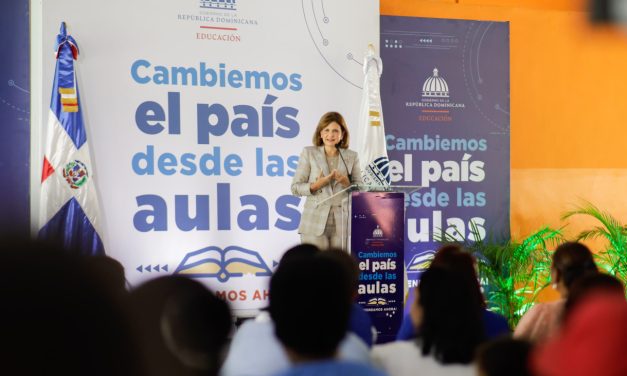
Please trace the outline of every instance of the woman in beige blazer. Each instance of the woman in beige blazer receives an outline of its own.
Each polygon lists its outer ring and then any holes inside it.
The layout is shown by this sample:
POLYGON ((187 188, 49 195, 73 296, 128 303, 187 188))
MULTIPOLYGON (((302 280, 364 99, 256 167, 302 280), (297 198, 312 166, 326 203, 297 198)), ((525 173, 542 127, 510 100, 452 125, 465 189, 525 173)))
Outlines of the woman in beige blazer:
POLYGON ((350 233, 349 202, 349 191, 331 199, 327 199, 353 184, 361 184, 362 180, 358 157, 357 153, 349 149, 349 133, 344 118, 338 112, 328 112, 321 117, 313 136, 313 146, 305 147, 300 156, 298 167, 293 178, 291 188, 292 194, 299 196, 307 196, 299 228, 302 243, 308 243, 316 245, 321 249, 336 248, 347 249, 346 239, 350 233))

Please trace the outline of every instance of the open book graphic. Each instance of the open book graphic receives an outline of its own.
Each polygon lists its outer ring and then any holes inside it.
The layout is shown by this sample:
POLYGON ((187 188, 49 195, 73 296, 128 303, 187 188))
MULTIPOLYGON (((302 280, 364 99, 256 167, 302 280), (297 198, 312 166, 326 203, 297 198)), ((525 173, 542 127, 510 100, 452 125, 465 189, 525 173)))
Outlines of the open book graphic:
POLYGON ((235 246, 228 246, 222 249, 216 246, 211 246, 192 252, 188 253, 173 273, 196 278, 217 278, 220 282, 224 282, 233 277, 240 277, 246 274, 251 274, 257 276, 271 276, 272 272, 260 256, 258 252, 235 246))
POLYGON ((367 305, 370 306, 382 305, 383 306, 388 304, 387 300, 384 298, 372 298, 368 301, 367 305))
POLYGON ((407 272, 421 272, 426 270, 430 265, 434 257, 435 252, 430 250, 414 256, 409 263, 407 267, 407 272))

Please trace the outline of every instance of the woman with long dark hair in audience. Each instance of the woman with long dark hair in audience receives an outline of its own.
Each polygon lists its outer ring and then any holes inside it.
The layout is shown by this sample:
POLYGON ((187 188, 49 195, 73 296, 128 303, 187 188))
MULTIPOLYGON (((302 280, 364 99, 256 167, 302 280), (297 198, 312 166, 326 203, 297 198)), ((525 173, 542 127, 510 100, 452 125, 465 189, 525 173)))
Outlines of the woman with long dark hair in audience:
POLYGON ((473 362, 476 349, 484 341, 484 332, 482 316, 482 307, 464 276, 451 270, 436 266, 432 266, 422 276, 416 294, 415 301, 411 307, 411 318, 415 328, 419 328, 416 340, 399 341, 373 347, 372 355, 374 363, 384 370, 391 376, 400 376, 421 374, 428 375, 475 375, 473 362))
MULTIPOLYGON (((506 318, 499 314, 489 310, 483 296, 475 268, 476 264, 474 257, 461 246, 457 244, 447 244, 438 249, 430 266, 444 268, 454 272, 465 278, 471 290, 473 295, 482 308, 482 316, 486 339, 494 338, 511 333, 506 318)), ((396 337, 397 340, 406 340, 415 338, 416 331, 408 314, 406 314, 396 337)))
POLYGON ((560 294, 561 299, 554 302, 536 304, 522 317, 514 332, 514 337, 523 338, 535 342, 542 341, 553 335, 560 326, 565 300, 573 284, 582 277, 598 271, 591 252, 584 244, 577 242, 567 242, 557 247, 553 255, 551 270, 552 287, 560 294))

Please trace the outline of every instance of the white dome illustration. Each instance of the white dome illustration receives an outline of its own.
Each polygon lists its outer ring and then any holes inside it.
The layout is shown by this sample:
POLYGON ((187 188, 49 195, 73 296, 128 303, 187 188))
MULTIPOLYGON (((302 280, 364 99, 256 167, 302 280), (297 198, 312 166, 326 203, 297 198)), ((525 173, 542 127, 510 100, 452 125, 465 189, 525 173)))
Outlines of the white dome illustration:
POLYGON ((437 68, 434 68, 433 72, 433 76, 430 77, 424 82, 422 90, 422 96, 424 97, 449 98, 449 92, 448 85, 444 79, 439 76, 439 72, 437 68))

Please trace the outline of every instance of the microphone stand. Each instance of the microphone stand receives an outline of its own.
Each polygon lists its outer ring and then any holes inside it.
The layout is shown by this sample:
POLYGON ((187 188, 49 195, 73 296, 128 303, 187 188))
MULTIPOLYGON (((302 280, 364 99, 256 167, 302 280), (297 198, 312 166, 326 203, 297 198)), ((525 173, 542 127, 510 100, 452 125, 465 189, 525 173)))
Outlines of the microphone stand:
MULTIPOLYGON (((343 222, 342 225, 342 238, 344 251, 351 252, 348 248, 348 230, 350 209, 351 201, 350 197, 348 197, 348 202, 347 213, 345 220, 346 223, 345 227, 343 222)), ((337 143, 335 146, 342 161, 346 169, 349 182, 349 189, 345 191, 349 194, 352 190, 352 175, 343 157, 341 152, 341 148, 339 147, 340 143, 337 143)), ((342 215, 344 218, 344 211, 342 207, 342 215)))
POLYGON ((347 172, 347 175, 350 183, 352 184, 352 175, 346 164, 341 152, 341 150, 339 146, 341 144, 337 143, 335 146, 342 161, 344 165, 347 172))
MULTIPOLYGON (((356 184, 351 184, 351 185, 316 203, 316 207, 320 206, 336 197, 345 193, 348 194, 355 190, 359 190, 359 186, 356 184)), ((348 232, 348 225, 349 215, 344 216, 344 211, 342 206, 342 216, 345 217, 346 225, 343 220, 340 223, 342 237, 342 241, 344 245, 344 250, 349 252, 348 245, 348 236, 343 235, 348 232)), ((348 203, 347 212, 350 213, 350 209, 351 201, 349 196, 348 203)))

